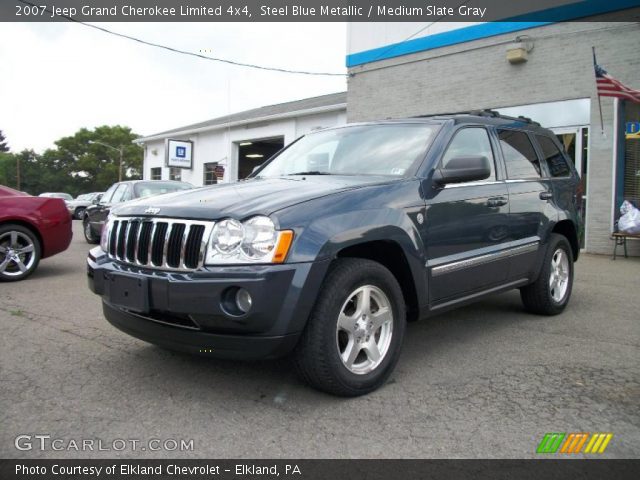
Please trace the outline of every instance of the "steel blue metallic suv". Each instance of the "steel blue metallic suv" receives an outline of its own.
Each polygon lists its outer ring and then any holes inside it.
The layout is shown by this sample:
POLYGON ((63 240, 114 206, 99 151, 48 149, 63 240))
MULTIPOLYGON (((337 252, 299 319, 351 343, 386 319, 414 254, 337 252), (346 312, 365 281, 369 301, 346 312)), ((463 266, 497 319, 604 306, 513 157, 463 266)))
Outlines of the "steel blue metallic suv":
POLYGON ((519 288, 526 310, 552 316, 563 311, 571 295, 574 262, 579 256, 578 174, 552 132, 527 119, 504 117, 490 111, 468 113, 357 124, 319 131, 300 138, 262 165, 248 180, 129 202, 113 210, 102 233, 101 245, 91 250, 88 259, 89 286, 102 300, 106 319, 120 330, 151 343, 196 354, 239 359, 271 358, 290 354, 303 379, 316 388, 338 395, 353 396, 368 393, 384 383, 398 360, 407 321, 421 319, 508 289, 519 288))

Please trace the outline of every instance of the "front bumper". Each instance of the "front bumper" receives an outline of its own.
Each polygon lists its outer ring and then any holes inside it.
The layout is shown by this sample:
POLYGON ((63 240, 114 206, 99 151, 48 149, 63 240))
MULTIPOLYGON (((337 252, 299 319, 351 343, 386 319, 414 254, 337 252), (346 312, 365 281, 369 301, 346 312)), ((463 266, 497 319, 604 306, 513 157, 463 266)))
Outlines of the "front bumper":
POLYGON ((226 358, 245 359, 271 358, 284 355, 293 349, 303 329, 321 285, 328 262, 303 263, 292 264, 210 267, 191 273, 173 273, 128 266, 110 260, 98 246, 90 252, 87 260, 89 289, 102 297, 104 314, 108 321, 124 332, 143 340, 169 348, 196 354, 226 358), (232 314, 226 302, 229 290, 245 288, 252 297, 252 308, 247 314, 232 314))

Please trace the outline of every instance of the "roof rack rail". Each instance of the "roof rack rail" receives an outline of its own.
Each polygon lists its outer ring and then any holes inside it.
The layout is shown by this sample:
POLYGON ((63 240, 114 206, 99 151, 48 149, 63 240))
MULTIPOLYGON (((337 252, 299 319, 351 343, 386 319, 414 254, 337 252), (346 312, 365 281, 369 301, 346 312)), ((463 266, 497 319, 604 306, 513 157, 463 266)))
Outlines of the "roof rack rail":
POLYGON ((468 113, 472 115, 485 116, 520 121, 540 126, 538 122, 533 121, 531 118, 527 117, 521 115, 517 117, 509 116, 501 114, 497 111, 489 109, 478 110, 471 111, 468 113))
POLYGON ((514 117, 500 114, 498 111, 489 109, 480 109, 476 110, 464 111, 459 112, 441 113, 429 115, 418 115, 413 118, 435 117, 446 116, 461 115, 484 116, 484 117, 499 118, 523 122, 538 126, 540 126, 539 122, 534 121, 530 118, 523 116, 514 117))

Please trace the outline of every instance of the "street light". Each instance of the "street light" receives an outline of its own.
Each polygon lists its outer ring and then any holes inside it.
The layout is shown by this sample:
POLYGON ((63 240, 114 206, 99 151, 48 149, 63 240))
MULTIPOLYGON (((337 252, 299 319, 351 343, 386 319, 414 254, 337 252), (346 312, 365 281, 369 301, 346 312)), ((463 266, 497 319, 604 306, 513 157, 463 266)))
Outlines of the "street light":
POLYGON ((114 147, 108 144, 97 141, 89 140, 88 143, 91 144, 96 144, 109 148, 118 152, 119 152, 119 163, 118 182, 122 182, 122 172, 123 158, 124 146, 121 145, 119 148, 114 147))

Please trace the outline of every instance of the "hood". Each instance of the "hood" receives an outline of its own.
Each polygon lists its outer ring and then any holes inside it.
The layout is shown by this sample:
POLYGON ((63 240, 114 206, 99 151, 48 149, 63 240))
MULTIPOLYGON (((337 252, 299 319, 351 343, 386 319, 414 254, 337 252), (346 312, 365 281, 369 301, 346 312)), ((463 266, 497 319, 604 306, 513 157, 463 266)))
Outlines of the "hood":
POLYGON ((301 176, 266 179, 253 179, 236 183, 221 184, 192 190, 161 195, 128 202, 114 209, 113 213, 117 215, 150 215, 145 210, 151 207, 160 210, 153 216, 208 220, 213 220, 226 217, 232 217, 240 220, 258 214, 269 215, 277 211, 306 201, 340 192, 361 188, 366 186, 397 181, 384 176, 301 176))

